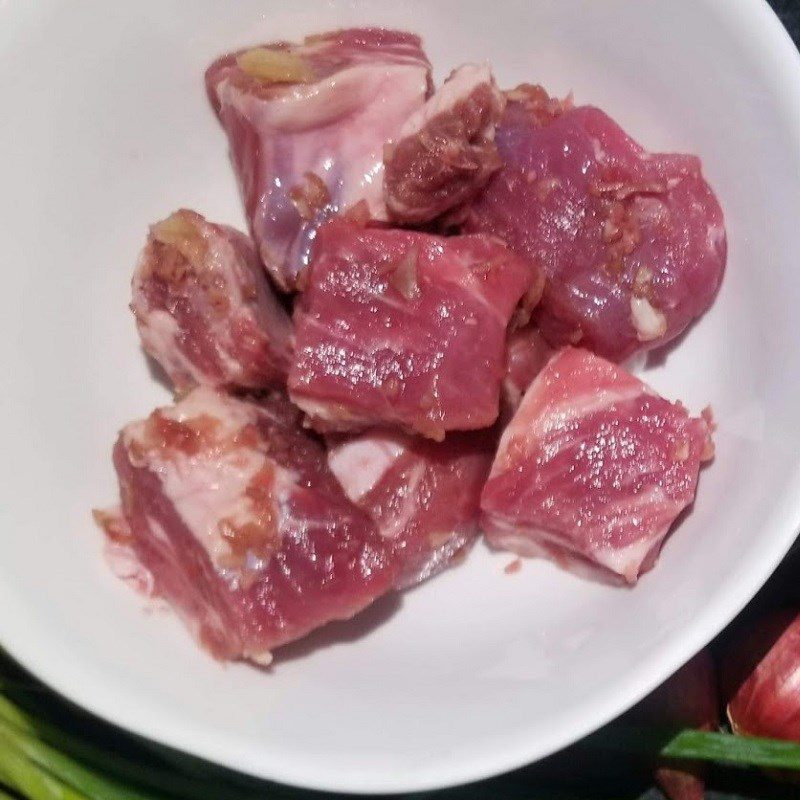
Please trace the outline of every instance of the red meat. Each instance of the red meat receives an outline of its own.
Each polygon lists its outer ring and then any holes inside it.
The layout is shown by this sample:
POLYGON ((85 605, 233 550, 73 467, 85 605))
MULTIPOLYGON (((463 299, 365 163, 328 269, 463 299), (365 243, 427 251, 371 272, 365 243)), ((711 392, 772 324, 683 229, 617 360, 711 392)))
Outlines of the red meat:
POLYGON ((364 201, 365 213, 375 219, 387 218, 383 197, 383 148, 397 135, 404 121, 424 103, 430 87, 430 66, 417 36, 403 32, 374 29, 352 29, 306 38, 302 44, 275 43, 224 56, 212 64, 206 72, 206 88, 229 138, 230 148, 251 230, 264 264, 280 287, 293 290, 299 272, 307 263, 316 228, 329 215, 349 209, 364 201))
POLYGON ((506 327, 515 308, 531 281, 530 265, 511 253, 500 241, 488 236, 441 237, 407 231, 366 229, 339 220, 330 222, 319 230, 307 286, 295 310, 297 344, 289 378, 290 396, 320 431, 357 430, 373 425, 393 424, 440 441, 447 431, 490 427, 497 417, 500 386, 504 375, 506 327))
POLYGON ((166 371, 178 391, 182 391, 198 383, 230 388, 262 389, 283 384, 287 374, 292 342, 291 321, 269 286, 252 243, 245 235, 229 227, 210 223, 194 211, 180 210, 151 228, 132 280, 132 305, 143 347, 166 371))
POLYGON ((541 333, 534 325, 528 325, 513 332, 509 335, 507 347, 507 369, 503 387, 507 404, 512 410, 516 410, 525 392, 555 351, 548 345, 541 333))
POLYGON ((665 400, 624 370, 586 351, 568 347, 553 357, 533 382, 504 433, 481 500, 487 537, 492 544, 527 556, 545 554, 575 566, 592 565, 632 583, 654 563, 663 540, 679 513, 694 501, 700 463, 713 455, 707 419, 690 417, 682 405, 665 400))
POLYGON ((441 571, 474 540, 478 529, 480 493, 491 463, 495 439, 487 434, 451 435, 441 444, 391 431, 372 430, 361 435, 333 440, 328 455, 328 464, 351 500, 372 516, 381 534, 392 544, 395 557, 401 566, 397 585, 401 588, 415 584, 441 571))
POLYGON ((509 94, 509 102, 495 136, 503 166, 468 212, 464 231, 494 233, 542 268, 548 279, 536 319, 547 340, 554 346, 577 343, 613 360, 620 360, 637 351, 662 345, 678 335, 710 306, 723 276, 726 258, 726 240, 722 211, 694 156, 647 153, 601 110, 591 107, 572 108, 549 98, 540 87, 522 87, 509 94))
POLYGON ((350 502, 327 467, 323 448, 299 429, 297 413, 282 396, 274 395, 258 404, 232 398, 200 386, 174 406, 156 410, 145 420, 128 425, 121 433, 113 453, 120 484, 123 510, 130 531, 121 538, 113 516, 101 517, 109 537, 132 552, 152 577, 153 592, 170 602, 203 645, 218 659, 245 659, 268 664, 273 649, 298 638, 329 621, 349 618, 393 586, 396 576, 389 548, 369 517, 350 502))
POLYGON ((494 141, 495 127, 502 114, 505 103, 504 96, 498 89, 488 65, 466 64, 455 70, 443 85, 405 124, 399 134, 397 144, 387 148, 384 183, 386 204, 392 219, 409 224, 427 223, 471 200, 501 165, 494 141))

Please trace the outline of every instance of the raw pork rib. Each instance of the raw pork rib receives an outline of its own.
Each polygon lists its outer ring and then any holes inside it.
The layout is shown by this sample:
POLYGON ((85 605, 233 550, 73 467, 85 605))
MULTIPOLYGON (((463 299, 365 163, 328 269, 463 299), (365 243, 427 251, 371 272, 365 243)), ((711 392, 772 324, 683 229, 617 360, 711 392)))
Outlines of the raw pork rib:
POLYGON ((504 375, 506 326, 518 302, 530 283, 531 268, 492 236, 441 237, 407 231, 367 229, 335 219, 319 230, 307 286, 295 309, 296 349, 289 377, 290 396, 319 430, 355 430, 374 425, 393 424, 440 441, 447 430, 476 429, 491 426, 497 417, 500 386, 504 375))
POLYGON ((488 434, 451 435, 441 444, 396 432, 373 430, 360 435, 331 441, 327 462, 350 499, 373 517, 380 532, 393 546, 395 556, 400 562, 399 588, 407 587, 438 573, 475 538, 478 529, 480 493, 490 466, 496 439, 488 434))
POLYGON ((166 219, 152 226, 135 271, 132 283, 132 305, 143 347, 166 371, 178 391, 182 391, 196 384, 233 388, 261 389, 284 383, 288 368, 292 339, 291 321, 270 288, 252 243, 245 235, 229 227, 210 223, 193 211, 179 210, 166 219))
POLYGON ((533 325, 528 325, 513 332, 509 335, 507 347, 507 361, 506 374, 503 386, 507 402, 515 410, 530 385, 551 357, 554 351, 547 343, 539 330, 533 325))
POLYGON ((660 546, 677 515, 694 500, 700 463, 714 454, 708 424, 704 418, 691 418, 681 404, 670 403, 620 368, 582 349, 566 348, 551 359, 527 391, 518 410, 503 435, 481 501, 487 538, 495 545, 525 555, 547 554, 569 563, 594 564, 632 583, 655 562, 660 546))
POLYGON ((647 153, 604 113, 593 107, 572 108, 549 98, 541 87, 522 87, 512 92, 495 139, 504 165, 469 211, 464 231, 494 233, 542 268, 549 279, 536 318, 543 333, 553 346, 578 343, 610 359, 620 360, 639 350, 661 345, 677 336, 710 306, 722 278, 727 254, 722 210, 702 175, 699 160, 695 156, 647 153))
POLYGON ((306 38, 302 44, 276 43, 225 56, 210 66, 205 77, 210 98, 227 133, 245 207, 262 260, 280 287, 294 289, 298 272, 308 263, 309 252, 318 224, 331 213, 346 211, 365 200, 364 212, 375 219, 387 219, 383 195, 383 147, 397 135, 405 120, 423 104, 430 89, 430 66, 417 36, 402 32, 373 29, 350 29, 306 38))
MULTIPOLYGON (((218 659, 247 659, 267 664, 272 649, 296 639, 330 620, 349 618, 393 586, 396 577, 389 548, 369 517, 347 499, 325 462, 324 449, 298 428, 298 413, 277 393, 258 404, 235 399, 200 386, 174 406, 156 410, 145 420, 128 425, 121 433, 114 451, 124 513, 130 529, 129 546, 152 577, 153 589, 176 609, 203 645, 218 659)), ((119 527, 112 524, 108 534, 119 542, 119 527)))
POLYGON ((391 218, 401 223, 418 224, 429 222, 472 199, 501 165, 494 142, 495 127, 502 114, 505 103, 504 95, 498 90, 488 65, 466 64, 455 70, 439 90, 403 126, 396 145, 387 147, 384 182, 386 203, 391 218))

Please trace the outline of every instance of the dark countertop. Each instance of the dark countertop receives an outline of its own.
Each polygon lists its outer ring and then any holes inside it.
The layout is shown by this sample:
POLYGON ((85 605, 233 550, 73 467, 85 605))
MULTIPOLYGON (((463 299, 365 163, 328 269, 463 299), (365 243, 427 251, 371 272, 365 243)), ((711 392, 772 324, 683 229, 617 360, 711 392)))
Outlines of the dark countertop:
POLYGON ((769 0, 770 4, 776 12, 794 40, 797 45, 800 46, 800 0, 769 0))

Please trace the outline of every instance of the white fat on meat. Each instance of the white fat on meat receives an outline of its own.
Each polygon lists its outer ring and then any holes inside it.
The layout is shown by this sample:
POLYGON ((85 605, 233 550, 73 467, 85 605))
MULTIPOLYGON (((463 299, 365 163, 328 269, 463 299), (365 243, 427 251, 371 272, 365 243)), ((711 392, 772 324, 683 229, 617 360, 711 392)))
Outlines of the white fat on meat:
POLYGON ((203 340, 213 346, 220 371, 232 381, 244 378, 242 362, 235 357, 238 346, 234 336, 237 331, 237 321, 246 321, 268 315, 263 327, 277 334, 282 333, 278 318, 284 314, 265 286, 259 285, 252 271, 252 266, 236 248, 230 237, 239 233, 209 223, 196 213, 182 209, 151 227, 148 244, 141 253, 132 280, 132 306, 144 349, 172 376, 191 376, 194 382, 207 383, 203 370, 187 356, 185 344, 187 333, 167 308, 150 307, 147 286, 152 280, 151 272, 158 262, 159 256, 153 246, 154 242, 177 249, 189 262, 192 273, 202 285, 203 280, 212 276, 216 292, 225 299, 225 314, 202 313, 203 340), (181 235, 200 238, 203 248, 181 246, 181 235))
MULTIPOLYGON (((178 346, 180 329, 175 319, 168 312, 161 309, 137 311, 137 317, 139 333, 145 350, 170 374, 193 374, 194 366, 183 354, 182 349, 178 346)), ((134 283, 134 298, 141 296, 134 283)))
MULTIPOLYGON (((345 210, 362 200, 366 202, 373 219, 386 220, 387 216, 383 195, 383 144, 395 140, 398 132, 398 121, 406 119, 418 108, 427 88, 425 72, 416 64, 385 64, 363 63, 344 69, 317 83, 293 85, 289 91, 267 102, 240 92, 226 80, 216 88, 221 104, 233 108, 252 123, 256 130, 273 130, 277 136, 291 136, 291 146, 287 152, 262 154, 262 163, 275 165, 284 184, 289 187, 302 183, 306 173, 313 172, 327 184, 335 207, 345 210)), ((263 206, 258 212, 264 214, 269 211, 263 206)))
POLYGON ((376 486, 406 448, 401 437, 386 433, 359 437, 343 441, 330 449, 328 453, 328 465, 350 500, 356 503, 376 486))
POLYGON ((406 477, 406 482, 401 491, 402 503, 395 514, 383 521, 379 528, 381 535, 388 539, 395 539, 402 534, 406 527, 412 520, 419 509, 420 503, 418 488, 426 472, 426 465, 421 461, 414 465, 414 469, 406 477))
POLYGON ((719 251, 726 245, 726 233, 724 225, 717 223, 709 225, 707 233, 707 241, 709 250, 715 251, 719 251))
MULTIPOLYGON (((128 452, 137 452, 130 446, 138 441, 146 454, 143 465, 158 475, 165 495, 220 572, 225 572, 231 553, 230 545, 222 535, 220 522, 226 521, 238 527, 259 520, 246 491, 250 483, 261 470, 268 466, 272 467, 274 478, 272 493, 276 508, 279 532, 288 513, 288 502, 296 477, 291 471, 274 464, 263 451, 241 445, 231 448, 221 448, 210 457, 206 454, 192 456, 173 449, 162 453, 147 449, 145 420, 128 426, 123 433, 128 452)), ((215 391, 206 387, 198 387, 177 406, 162 409, 163 416, 183 423, 198 417, 211 417, 221 423, 217 431, 220 441, 233 436, 246 426, 257 422, 257 413, 253 406, 226 398, 224 402, 215 391)))
POLYGON ((638 542, 624 548, 624 552, 617 561, 612 550, 607 548, 601 551, 602 558, 597 559, 601 566, 608 568, 608 572, 589 562, 583 557, 564 548, 563 544, 548 531, 534 526, 525 528, 494 520, 491 547, 498 550, 506 550, 524 558, 553 561, 574 576, 597 583, 618 586, 622 584, 621 575, 627 581, 635 579, 637 574, 632 573, 632 563, 641 564, 655 545, 651 542, 638 542), (617 565, 623 568, 622 574, 615 569, 617 565))
POLYGON ((225 372, 232 375, 239 375, 242 370, 240 362, 229 354, 236 348, 232 335, 234 330, 229 321, 238 317, 247 318, 252 312, 249 306, 252 302, 247 300, 243 292, 244 287, 253 287, 253 277, 230 241, 224 237, 213 235, 203 226, 199 224, 198 229, 206 244, 206 252, 203 258, 203 263, 194 265, 198 272, 207 272, 222 280, 224 287, 223 291, 228 309, 225 315, 218 318, 208 317, 206 321, 210 326, 210 339, 213 343, 218 358, 225 372))
MULTIPOLYGON (((175 406, 164 407, 158 410, 165 417, 182 423, 198 417, 207 416, 216 420, 219 424, 219 432, 224 436, 231 436, 247 425, 256 423, 258 418, 255 408, 247 403, 232 401, 232 398, 220 394, 210 387, 200 386, 192 391, 175 406)), ((130 424, 126 430, 126 446, 129 442, 128 437, 136 436, 136 432, 141 431, 138 436, 142 437, 146 420, 130 424)))
POLYGON ((637 333, 637 338, 643 342, 653 341, 665 335, 667 328, 667 323, 665 315, 654 307, 647 298, 632 295, 630 301, 632 323, 637 333))
MULTIPOLYGON (((571 423, 610 406, 628 401, 647 393, 638 381, 626 387, 609 388, 598 386, 593 388, 585 394, 568 396, 560 403, 548 403, 547 413, 543 413, 540 401, 542 390, 547 393, 547 388, 534 383, 527 391, 514 417, 503 433, 498 449, 498 453, 508 452, 509 444, 516 439, 515 444, 524 452, 557 429, 566 429, 571 423)), ((491 477, 505 470, 505 462, 499 458, 493 464, 491 477)))
POLYGON ((593 551, 593 558, 600 564, 615 573, 622 576, 630 583, 634 583, 641 569, 642 565, 646 563, 649 555, 653 549, 660 546, 666 531, 662 529, 654 532, 652 536, 633 542, 628 545, 616 548, 603 548, 593 551))
MULTIPOLYGON (((328 465, 350 500, 357 504, 379 484, 406 451, 408 439, 402 435, 385 432, 371 432, 348 440, 331 448, 328 453, 328 465)), ((397 490, 401 502, 393 509, 394 513, 382 515, 379 521, 379 531, 385 539, 395 539, 403 532, 419 509, 418 488, 426 473, 426 463, 420 458, 410 471, 403 475, 403 486, 397 490)))
MULTIPOLYGON (((484 84, 494 84, 494 78, 489 64, 485 62, 481 64, 465 64, 457 68, 435 93, 421 108, 411 115, 401 129, 398 140, 414 135, 424 128, 427 122, 437 116, 449 113, 455 105, 466 97, 477 87, 484 84)), ((485 131, 487 138, 492 138, 494 134, 494 125, 485 131)))

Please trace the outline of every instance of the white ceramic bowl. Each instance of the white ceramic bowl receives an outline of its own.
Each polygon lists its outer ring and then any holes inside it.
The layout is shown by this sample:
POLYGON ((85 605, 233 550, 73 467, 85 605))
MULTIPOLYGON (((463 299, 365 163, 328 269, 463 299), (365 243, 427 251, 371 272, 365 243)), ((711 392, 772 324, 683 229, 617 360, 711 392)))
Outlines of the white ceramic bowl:
POLYGON ((717 633, 758 589, 788 548, 800 523, 800 342, 800 58, 774 16, 760 0, 609 1, 307 0, 298 4, 265 0, 109 3, 6 0, 0 6, 0 246, 3 391, 0 395, 0 641, 25 666, 74 701, 132 731, 246 772, 308 787, 362 792, 419 790, 482 778, 542 757, 582 736, 630 706, 717 633), (384 602, 352 624, 333 626, 281 655, 271 672, 217 664, 200 651, 169 613, 143 613, 141 602, 107 570, 88 509, 116 499, 109 451, 118 426, 168 399, 148 372, 128 310, 129 275, 147 224, 179 206, 192 206, 215 220, 243 223, 224 137, 203 96, 202 73, 208 61, 229 48, 357 23, 399 26, 422 33, 439 78, 460 61, 490 59, 503 86, 530 80, 603 107, 648 148, 698 152, 727 215, 730 263, 718 303, 661 365, 645 370, 646 381, 697 410, 710 401, 719 421, 716 462, 702 474, 696 507, 668 543, 656 569, 631 591, 584 583, 544 562, 529 562, 513 577, 502 571, 511 558, 477 547, 464 565, 404 596, 398 608, 384 602))

